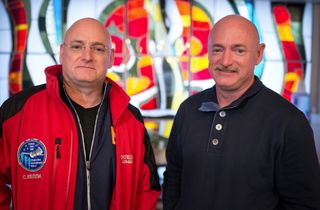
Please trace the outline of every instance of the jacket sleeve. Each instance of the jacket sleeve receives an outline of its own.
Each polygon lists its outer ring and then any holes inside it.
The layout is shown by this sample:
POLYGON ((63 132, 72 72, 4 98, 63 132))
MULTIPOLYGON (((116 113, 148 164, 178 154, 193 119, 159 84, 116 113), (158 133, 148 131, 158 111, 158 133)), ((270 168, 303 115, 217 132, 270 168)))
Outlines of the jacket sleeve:
POLYGON ((166 170, 164 173, 163 196, 163 200, 164 210, 170 210, 174 209, 178 202, 180 197, 181 182, 182 162, 182 146, 179 132, 181 129, 179 124, 183 122, 181 108, 180 109, 175 118, 166 149, 166 157, 167 163, 166 170))
POLYGON ((275 176, 276 184, 276 188, 278 189, 282 203, 284 209, 320 209, 320 169, 315 147, 312 129, 301 112, 295 119, 291 119, 286 129, 283 141, 276 160, 276 178, 275 176))
MULTIPOLYGON (((3 121, 2 117, 0 117, 0 166, 0 210, 10 210, 11 193, 12 195, 11 190, 8 184, 10 184, 9 180, 10 174, 10 169, 9 162, 10 158, 8 145, 5 144, 5 142, 3 134, 3 121)), ((1 107, 0 112, 0 116, 4 116, 3 115, 3 110, 1 107)))
POLYGON ((156 206, 161 190, 159 182, 159 176, 158 178, 157 168, 153 151, 147 131, 144 128, 144 144, 142 145, 145 149, 142 149, 143 155, 143 164, 141 164, 140 174, 138 188, 138 192, 135 210, 155 210, 156 206))

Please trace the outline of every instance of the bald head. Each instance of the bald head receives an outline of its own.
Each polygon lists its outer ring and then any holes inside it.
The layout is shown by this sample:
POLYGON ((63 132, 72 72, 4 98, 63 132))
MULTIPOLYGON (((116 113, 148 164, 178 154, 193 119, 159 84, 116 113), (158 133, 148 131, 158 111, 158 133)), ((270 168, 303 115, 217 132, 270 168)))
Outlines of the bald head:
POLYGON ((66 88, 66 90, 70 97, 83 106, 83 101, 77 99, 75 92, 79 93, 90 92, 94 92, 100 95, 106 76, 107 70, 112 67, 114 55, 114 51, 111 48, 111 40, 110 35, 102 23, 95 19, 91 18, 83 18, 72 24, 66 32, 63 42, 60 47, 60 62, 62 66, 62 74, 66 88))
POLYGON ((259 46, 259 35, 257 29, 254 24, 247 19, 239 15, 229 15, 224 17, 214 24, 214 26, 210 32, 208 41, 210 45, 214 39, 217 33, 225 33, 232 32, 235 30, 240 33, 241 32, 245 34, 251 38, 252 44, 259 46))
POLYGON ((208 49, 209 69, 212 76, 216 83, 217 90, 217 94, 221 96, 219 103, 222 106, 229 105, 234 100, 241 96, 254 82, 254 67, 261 62, 263 56, 264 44, 259 44, 259 36, 256 27, 247 19, 238 15, 229 15, 219 20, 214 26, 210 32, 208 40, 208 49), (222 94, 224 97, 228 95, 227 100, 222 99, 222 94))
MULTIPOLYGON (((103 44, 108 47, 111 48, 111 40, 110 35, 104 26, 101 22, 93 18, 82 18, 84 19, 80 19, 72 24, 68 30, 66 31, 64 39, 64 43, 69 43, 67 42, 77 37, 85 37, 85 35, 89 36, 93 34, 93 33, 98 34, 103 44)), ((91 37, 95 37, 97 36, 93 36, 91 37)))

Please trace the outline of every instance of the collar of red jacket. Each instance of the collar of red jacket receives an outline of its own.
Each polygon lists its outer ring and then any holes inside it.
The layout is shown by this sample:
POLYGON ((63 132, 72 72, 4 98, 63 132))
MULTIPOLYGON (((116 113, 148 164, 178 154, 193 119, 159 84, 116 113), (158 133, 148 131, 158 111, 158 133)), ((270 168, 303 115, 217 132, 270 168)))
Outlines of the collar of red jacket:
MULTIPOLYGON (((111 110, 112 120, 112 125, 116 125, 123 112, 125 111, 129 103, 130 99, 130 98, 119 85, 108 77, 106 77, 105 82, 107 82, 112 85, 111 86, 109 98, 111 110)), ((60 96, 59 95, 59 87, 58 77, 62 72, 62 65, 52 65, 54 66, 50 66, 45 69, 46 79, 46 85, 49 92, 51 96, 59 100, 61 100, 60 96)))

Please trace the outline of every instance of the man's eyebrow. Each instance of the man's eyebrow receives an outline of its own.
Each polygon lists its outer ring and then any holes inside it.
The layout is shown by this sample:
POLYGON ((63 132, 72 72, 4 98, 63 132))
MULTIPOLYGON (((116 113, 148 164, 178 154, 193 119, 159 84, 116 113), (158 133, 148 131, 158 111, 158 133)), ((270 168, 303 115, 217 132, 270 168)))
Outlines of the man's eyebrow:
MULTIPOLYGON (((98 45, 105 46, 103 43, 99 42, 95 41, 97 42, 92 42, 88 44, 93 45, 95 46, 98 45)), ((85 44, 85 42, 81 40, 72 40, 71 43, 78 43, 85 44)))
POLYGON ((240 47, 246 48, 247 47, 243 44, 235 44, 231 47, 235 48, 240 47))
POLYGON ((221 44, 213 44, 210 46, 211 48, 218 47, 222 48, 225 47, 221 44))
MULTIPOLYGON (((94 46, 99 46, 103 47, 107 49, 109 49, 109 47, 102 43, 97 41, 93 42, 90 42, 89 45, 94 46)), ((80 44, 85 45, 85 42, 82 40, 73 40, 69 42, 72 44, 80 44)))
POLYGON ((100 45, 106 47, 106 45, 100 42, 92 42, 94 43, 90 43, 90 45, 95 45, 93 46, 100 45))
POLYGON ((85 43, 81 40, 73 40, 69 43, 83 43, 81 44, 85 43))

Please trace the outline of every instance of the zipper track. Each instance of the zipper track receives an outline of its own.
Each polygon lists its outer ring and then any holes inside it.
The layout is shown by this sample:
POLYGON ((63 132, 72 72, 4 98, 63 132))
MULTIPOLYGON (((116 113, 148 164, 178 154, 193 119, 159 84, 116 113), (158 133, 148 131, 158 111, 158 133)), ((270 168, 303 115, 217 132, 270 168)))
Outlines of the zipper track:
MULTIPOLYGON (((93 135, 90 149, 89 153, 89 157, 87 162, 85 149, 83 149, 83 150, 85 158, 86 167, 87 185, 87 194, 88 206, 88 210, 91 210, 91 206, 90 191, 90 185, 91 187, 90 179, 91 161, 92 149, 94 144, 96 131, 98 117, 100 112, 101 106, 102 105, 101 102, 97 112, 95 122, 93 135)), ((82 140, 83 148, 85 148, 84 138, 82 138, 82 140)), ((81 131, 82 133, 82 128, 81 131)), ((80 125, 81 127, 81 124, 80 125)), ((82 134, 83 136, 83 133, 82 134)))
POLYGON ((107 84, 105 84, 104 93, 100 104, 97 112, 94 126, 94 130, 92 138, 91 146, 90 148, 88 162, 86 153, 85 148, 84 136, 82 128, 80 121, 80 119, 69 97, 66 92, 65 88, 64 87, 64 92, 67 97, 68 101, 72 108, 76 116, 78 125, 80 129, 82 143, 83 149, 84 159, 86 167, 86 174, 87 194, 87 200, 88 210, 91 210, 91 206, 90 189, 91 184, 90 182, 91 158, 92 150, 94 143, 96 131, 97 123, 98 118, 102 104, 105 98, 105 94, 107 86, 107 84))

